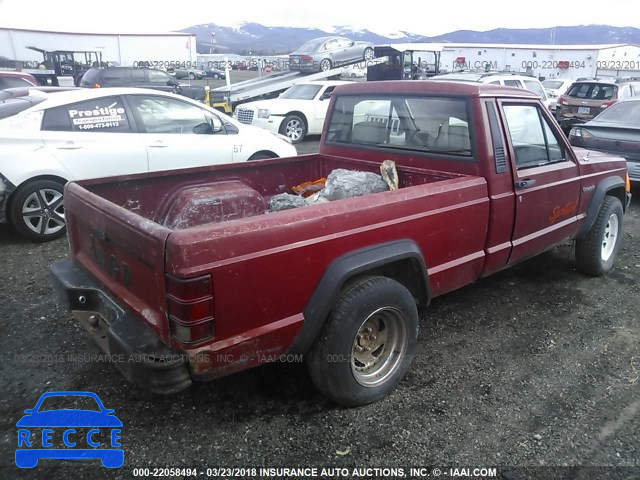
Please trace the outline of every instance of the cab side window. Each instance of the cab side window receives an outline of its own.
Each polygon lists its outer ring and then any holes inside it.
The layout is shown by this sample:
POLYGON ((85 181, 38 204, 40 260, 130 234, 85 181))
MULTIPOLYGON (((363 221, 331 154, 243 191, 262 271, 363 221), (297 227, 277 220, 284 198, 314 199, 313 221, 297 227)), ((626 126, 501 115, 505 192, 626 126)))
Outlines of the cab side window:
POLYGON ((503 108, 512 144, 515 154, 516 165, 518 170, 565 161, 565 154, 564 149, 547 120, 541 113, 538 107, 534 105, 505 105, 503 108))

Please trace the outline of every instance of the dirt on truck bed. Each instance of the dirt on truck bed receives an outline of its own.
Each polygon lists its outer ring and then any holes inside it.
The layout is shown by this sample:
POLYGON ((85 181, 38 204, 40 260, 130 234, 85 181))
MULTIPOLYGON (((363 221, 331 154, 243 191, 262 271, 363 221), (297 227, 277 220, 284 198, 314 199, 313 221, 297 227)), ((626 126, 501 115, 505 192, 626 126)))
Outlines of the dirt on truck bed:
MULTIPOLYGON (((129 385, 58 301, 49 278, 48 265, 67 254, 66 238, 44 244, 29 243, 5 225, 0 226, 0 319, 2 331, 0 353, 0 416, 3 426, 0 478, 132 478, 136 467, 197 468, 205 477, 210 467, 345 467, 353 478, 353 467, 396 467, 408 478, 412 467, 438 467, 446 477, 456 473, 449 468, 496 467, 499 478, 640 478, 640 189, 634 189, 635 197, 625 218, 624 239, 614 272, 602 278, 590 278, 575 271, 571 244, 563 245, 541 256, 433 301, 421 321, 417 352, 408 374, 391 396, 365 407, 350 409, 335 406, 313 388, 303 365, 296 357, 194 387, 172 397, 155 397, 129 385), (90 463, 42 459, 36 468, 24 471, 14 466, 18 419, 47 391, 94 391, 123 423, 122 435, 125 463, 121 469, 106 470, 95 460, 90 463), (548 467, 584 466, 584 470, 552 469, 548 467)), ((386 478, 385 471, 364 470, 370 477, 386 478)))

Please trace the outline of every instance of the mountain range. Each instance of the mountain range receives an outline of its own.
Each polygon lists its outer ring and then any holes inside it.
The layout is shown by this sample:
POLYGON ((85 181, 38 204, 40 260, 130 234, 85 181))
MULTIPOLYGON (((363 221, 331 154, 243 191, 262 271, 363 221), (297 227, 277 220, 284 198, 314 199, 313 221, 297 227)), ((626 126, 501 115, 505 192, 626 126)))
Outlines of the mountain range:
POLYGON ((602 25, 574 26, 561 26, 549 28, 521 29, 502 28, 486 31, 460 30, 445 34, 431 37, 400 31, 379 33, 345 26, 337 26, 325 29, 290 27, 269 27, 255 23, 243 23, 231 26, 223 26, 209 23, 189 27, 179 31, 195 34, 199 53, 228 53, 268 55, 289 53, 308 40, 318 37, 330 35, 340 35, 356 40, 367 41, 377 44, 408 42, 488 43, 543 44, 602 44, 625 43, 640 44, 640 29, 632 27, 617 27, 602 25))

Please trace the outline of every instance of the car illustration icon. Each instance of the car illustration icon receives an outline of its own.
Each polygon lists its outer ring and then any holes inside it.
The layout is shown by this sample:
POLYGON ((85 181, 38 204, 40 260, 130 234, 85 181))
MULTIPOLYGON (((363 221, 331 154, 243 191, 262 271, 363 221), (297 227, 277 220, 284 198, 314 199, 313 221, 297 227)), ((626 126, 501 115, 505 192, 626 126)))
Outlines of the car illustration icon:
POLYGON ((120 468, 124 462, 124 452, 120 445, 122 423, 114 414, 114 409, 106 409, 97 395, 91 392, 75 391, 45 392, 40 398, 34 408, 25 410, 26 414, 15 424, 18 429, 18 447, 15 452, 15 464, 21 468, 34 468, 40 459, 72 459, 77 460, 100 459, 105 468, 120 468))

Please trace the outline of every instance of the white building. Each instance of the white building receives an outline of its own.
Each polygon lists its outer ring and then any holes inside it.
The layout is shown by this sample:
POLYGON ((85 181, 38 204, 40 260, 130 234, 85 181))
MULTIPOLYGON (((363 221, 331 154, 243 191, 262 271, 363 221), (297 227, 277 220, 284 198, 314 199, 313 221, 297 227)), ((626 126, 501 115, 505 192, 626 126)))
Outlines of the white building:
POLYGON ((420 61, 424 64, 433 64, 434 52, 440 52, 440 68, 442 72, 461 70, 503 70, 530 73, 538 77, 574 79, 602 75, 640 76, 640 46, 629 44, 579 45, 487 44, 457 43, 429 43, 411 44, 399 44, 401 50, 413 50, 413 61, 420 61))
POLYGON ((42 54, 26 47, 35 47, 42 50, 51 51, 92 51, 101 53, 103 61, 108 61, 123 66, 131 66, 140 62, 149 62, 155 65, 159 62, 196 62, 196 39, 195 35, 184 33, 130 34, 98 33, 58 32, 5 28, 0 28, 0 57, 5 57, 10 60, 29 61, 43 61, 42 54))

